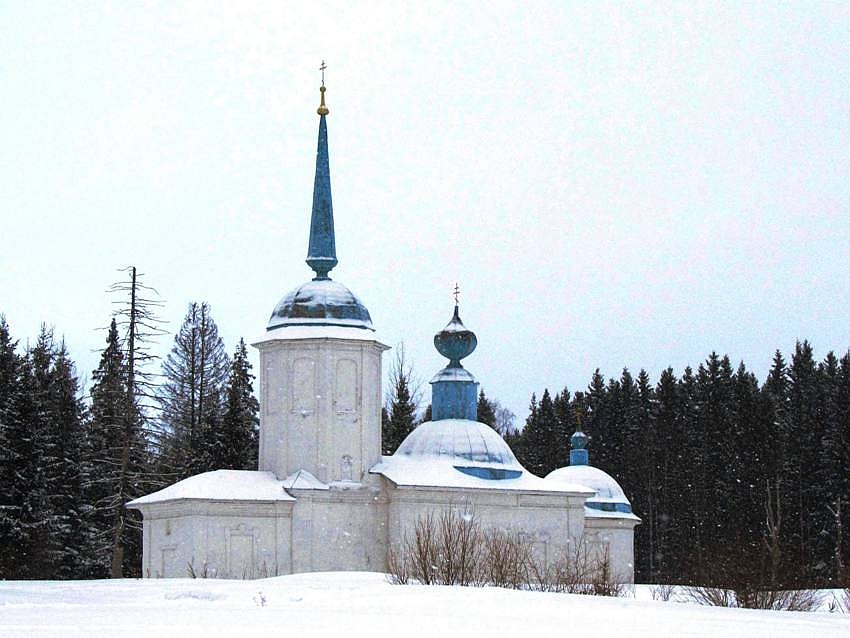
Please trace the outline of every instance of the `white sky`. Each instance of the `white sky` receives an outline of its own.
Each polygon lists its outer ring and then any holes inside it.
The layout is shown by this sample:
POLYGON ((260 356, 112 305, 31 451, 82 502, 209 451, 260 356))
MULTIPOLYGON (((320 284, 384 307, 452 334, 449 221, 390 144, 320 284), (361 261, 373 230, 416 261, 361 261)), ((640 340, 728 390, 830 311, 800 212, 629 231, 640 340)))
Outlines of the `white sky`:
POLYGON ((339 265, 331 274, 364 300, 385 343, 403 343, 418 375, 426 382, 444 363, 430 342, 451 316, 453 283, 461 283, 461 317, 479 336, 479 350, 464 362, 486 390, 524 418, 530 394, 544 387, 582 389, 597 366, 607 377, 645 366, 655 382, 664 367, 696 366, 713 350, 741 359, 763 379, 776 347, 789 356, 796 339, 809 338, 818 357, 850 347, 848 252, 850 232, 850 6, 846 3, 697 3, 363 3, 117 3, 0 2, 0 211, 0 308, 21 343, 35 336, 42 321, 56 325, 86 378, 97 363, 113 299, 103 291, 119 277, 118 268, 134 263, 168 303, 163 313, 175 332, 190 300, 208 301, 230 352, 240 336, 258 337, 278 299, 311 276, 306 257, 318 117, 319 62, 327 59, 330 155, 339 265))

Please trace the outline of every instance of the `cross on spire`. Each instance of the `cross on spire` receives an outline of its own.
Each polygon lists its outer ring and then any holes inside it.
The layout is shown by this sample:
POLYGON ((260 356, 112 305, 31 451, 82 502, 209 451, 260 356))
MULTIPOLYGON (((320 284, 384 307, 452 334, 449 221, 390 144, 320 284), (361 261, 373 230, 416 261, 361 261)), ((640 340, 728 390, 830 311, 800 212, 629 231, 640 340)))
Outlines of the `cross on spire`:
POLYGON ((460 290, 458 285, 456 282, 453 292, 455 303, 455 305, 458 305, 460 290))
POLYGON ((324 72, 327 67, 325 62, 323 59, 321 65, 318 69, 322 72, 321 73, 322 86, 324 86, 324 72))

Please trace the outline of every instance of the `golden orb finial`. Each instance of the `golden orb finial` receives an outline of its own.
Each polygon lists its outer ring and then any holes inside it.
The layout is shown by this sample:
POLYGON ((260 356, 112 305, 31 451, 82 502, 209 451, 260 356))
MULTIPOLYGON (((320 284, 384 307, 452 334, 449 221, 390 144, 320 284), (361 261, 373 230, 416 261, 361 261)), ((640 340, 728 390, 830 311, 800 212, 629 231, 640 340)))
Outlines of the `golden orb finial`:
POLYGON ((325 104, 325 93, 326 89, 324 85, 324 72, 327 67, 324 60, 323 60, 319 69, 322 73, 322 83, 320 88, 321 98, 320 106, 318 107, 317 112, 320 116, 324 116, 328 114, 329 110, 325 104))

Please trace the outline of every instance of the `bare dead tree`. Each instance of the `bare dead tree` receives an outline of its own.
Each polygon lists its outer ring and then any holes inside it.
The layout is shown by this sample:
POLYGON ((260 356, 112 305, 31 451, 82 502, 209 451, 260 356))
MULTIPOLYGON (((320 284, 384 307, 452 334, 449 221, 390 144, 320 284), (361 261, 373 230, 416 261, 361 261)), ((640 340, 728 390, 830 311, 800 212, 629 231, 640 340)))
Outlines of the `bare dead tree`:
MULTIPOLYGON (((162 322, 156 312, 164 305, 155 289, 142 283, 134 265, 119 270, 126 273, 128 278, 111 285, 106 291, 123 297, 113 302, 115 309, 113 315, 118 326, 125 331, 124 347, 126 370, 126 394, 123 418, 123 431, 119 475, 116 514, 112 537, 112 555, 110 573, 113 578, 122 578, 125 548, 124 539, 126 526, 134 524, 128 516, 125 504, 137 495, 129 493, 131 457, 134 439, 138 429, 146 439, 150 440, 146 426, 154 393, 155 375, 146 369, 147 365, 160 358, 150 351, 157 338, 166 333, 160 326, 162 322)), ((135 487, 139 487, 137 480, 135 487)))

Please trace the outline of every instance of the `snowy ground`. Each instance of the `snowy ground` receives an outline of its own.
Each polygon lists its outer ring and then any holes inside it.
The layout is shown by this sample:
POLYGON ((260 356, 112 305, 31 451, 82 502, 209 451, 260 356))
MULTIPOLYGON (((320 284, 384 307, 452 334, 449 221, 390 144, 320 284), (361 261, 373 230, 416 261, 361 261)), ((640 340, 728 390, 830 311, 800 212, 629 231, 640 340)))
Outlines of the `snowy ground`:
POLYGON ((494 588, 391 586, 380 573, 327 573, 296 575, 254 581, 178 580, 44 582, 0 581, 0 637, 146 636, 153 637, 274 636, 278 637, 389 636, 482 636, 486 637, 580 635, 592 638, 721 636, 725 638, 850 637, 850 614, 775 612, 707 607, 683 603, 646 600, 649 591, 639 588, 637 598, 609 598, 513 591, 494 588))

